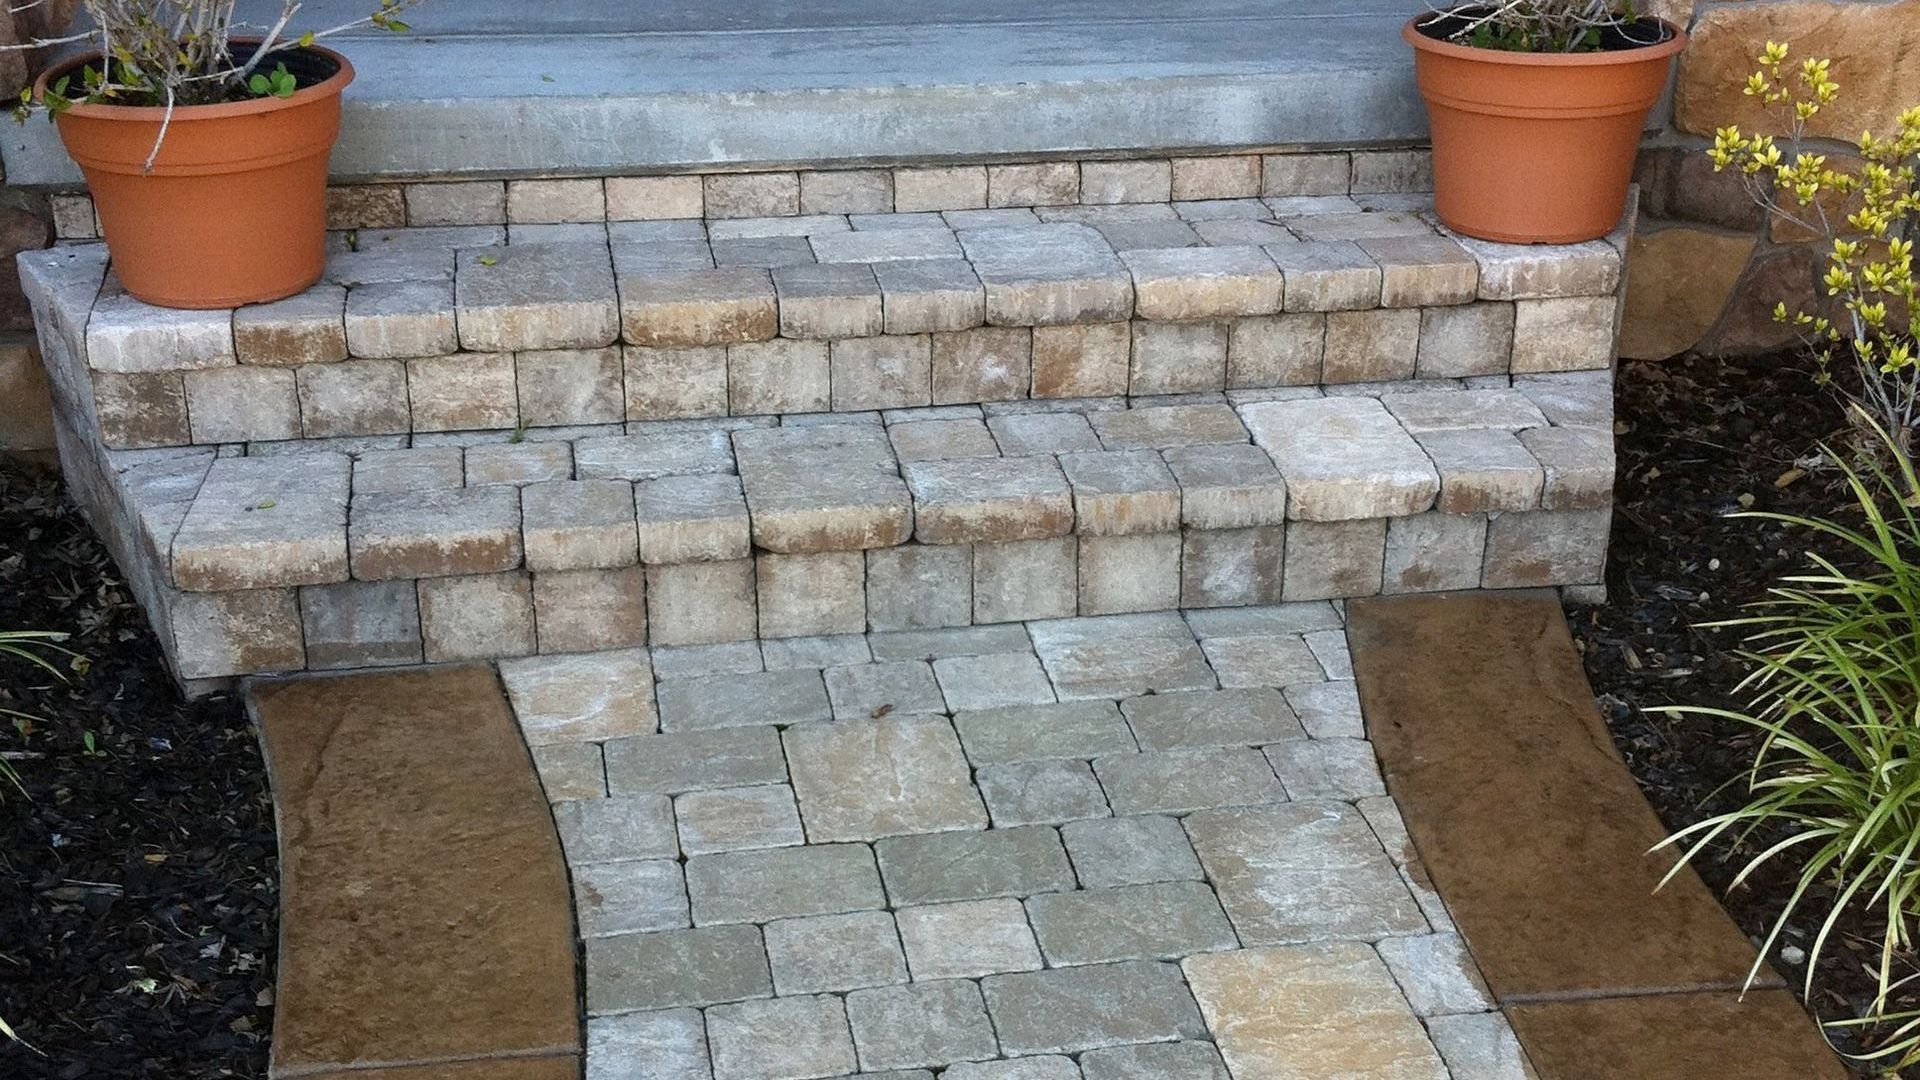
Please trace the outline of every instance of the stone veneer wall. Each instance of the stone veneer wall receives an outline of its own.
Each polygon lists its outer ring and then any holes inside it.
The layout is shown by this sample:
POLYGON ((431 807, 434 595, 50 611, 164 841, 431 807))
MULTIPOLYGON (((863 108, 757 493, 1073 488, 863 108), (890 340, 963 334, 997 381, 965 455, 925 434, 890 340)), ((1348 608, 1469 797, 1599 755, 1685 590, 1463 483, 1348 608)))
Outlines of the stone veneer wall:
POLYGON ((1715 174, 1704 153, 1717 128, 1735 124, 1748 133, 1771 130, 1765 112, 1741 90, 1765 41, 1789 43, 1792 58, 1831 57, 1842 100, 1822 112, 1810 126, 1832 161, 1844 161, 1862 129, 1889 134, 1901 110, 1920 104, 1920 0, 1784 0, 1772 3, 1663 0, 1653 10, 1689 27, 1693 40, 1679 62, 1667 125, 1644 145, 1636 174, 1642 190, 1640 225, 1630 254, 1632 271, 1620 353, 1631 359, 1664 359, 1691 349, 1714 356, 1752 355, 1792 344, 1795 337, 1770 317, 1775 303, 1810 306, 1824 265, 1824 247, 1787 221, 1770 221, 1733 174, 1715 174))
MULTIPOLYGON (((24 456, 44 464, 55 465, 52 413, 48 385, 34 339, 31 315, 20 286, 14 257, 18 252, 46 247, 55 236, 49 199, 44 195, 0 187, 0 457, 24 456)), ((43 3, 14 10, 0 6, 0 46, 46 34, 50 28, 66 25, 79 0, 47 0, 43 3)), ((28 53, 0 49, 0 94, 11 100, 26 85, 32 65, 28 53)))

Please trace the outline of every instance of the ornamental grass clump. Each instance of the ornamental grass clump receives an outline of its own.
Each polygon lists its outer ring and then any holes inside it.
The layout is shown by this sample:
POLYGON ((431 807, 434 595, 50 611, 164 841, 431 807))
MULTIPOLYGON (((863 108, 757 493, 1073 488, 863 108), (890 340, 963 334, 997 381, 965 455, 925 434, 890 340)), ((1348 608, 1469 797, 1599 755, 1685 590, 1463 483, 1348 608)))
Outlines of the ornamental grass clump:
POLYGON ((1854 912, 1879 934, 1873 998, 1860 1017, 1829 1026, 1866 1028, 1873 1049, 1859 1056, 1877 1067, 1898 1069, 1920 1062, 1920 1012, 1894 1011, 1891 1003, 1920 974, 1911 955, 1920 907, 1920 517, 1920 478, 1905 455, 1891 454, 1892 468, 1842 466, 1859 515, 1857 523, 1756 512, 1741 515, 1780 523, 1834 540, 1845 554, 1837 560, 1809 552, 1814 572, 1783 578, 1745 617, 1711 625, 1748 631, 1740 657, 1753 667, 1738 689, 1753 695, 1746 710, 1676 706, 1657 711, 1714 718, 1757 730, 1762 739, 1746 778, 1747 804, 1684 828, 1659 845, 1683 851, 1674 871, 1719 844, 1751 854, 1728 887, 1737 888, 1770 864, 1792 866, 1795 886, 1762 945, 1748 980, 1749 987, 1796 914, 1805 909, 1819 926, 1808 948, 1803 995, 1811 996, 1813 975, 1844 914, 1854 912))
POLYGON ((1858 386, 1840 389, 1893 437, 1893 450, 1903 458, 1911 452, 1920 396, 1920 302, 1916 302, 1914 239, 1920 228, 1920 105, 1899 115, 1894 132, 1881 138, 1864 131, 1857 141, 1858 162, 1836 162, 1807 148, 1808 122, 1840 97, 1827 59, 1808 59, 1789 69, 1787 45, 1768 42, 1743 91, 1784 121, 1786 147, 1772 135, 1746 135, 1734 126, 1719 129, 1709 155, 1716 171, 1738 170, 1753 198, 1768 210, 1821 240, 1827 247, 1827 267, 1820 284, 1833 303, 1818 311, 1790 311, 1784 302, 1774 307, 1774 320, 1794 328, 1815 353, 1820 385, 1834 387, 1833 364, 1850 359, 1859 371, 1858 386))

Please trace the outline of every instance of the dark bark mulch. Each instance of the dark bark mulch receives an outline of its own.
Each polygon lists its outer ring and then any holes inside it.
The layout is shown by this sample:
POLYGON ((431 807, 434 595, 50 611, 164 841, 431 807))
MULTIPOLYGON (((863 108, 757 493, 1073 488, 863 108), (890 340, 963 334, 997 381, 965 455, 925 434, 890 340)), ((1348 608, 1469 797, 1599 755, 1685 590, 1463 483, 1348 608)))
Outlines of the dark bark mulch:
POLYGON ((20 775, 22 791, 0 780, 0 1014, 38 1054, 0 1037, 0 1076, 16 1079, 265 1077, 277 908, 277 857, 271 800, 260 753, 240 702, 226 695, 185 703, 164 669, 157 643, 103 547, 55 480, 0 463, 0 629, 58 630, 74 635, 65 645, 81 657, 64 683, 15 659, 0 657, 0 709, 32 714, 29 721, 0 717, 0 746, 20 775))
MULTIPOLYGON (((1740 708, 1746 701, 1734 689, 1749 668, 1733 654, 1741 631, 1704 629, 1698 624, 1736 616, 1782 575, 1807 571, 1806 550, 1842 555, 1831 543, 1779 524, 1729 516, 1742 508, 1848 520, 1853 501, 1836 469, 1815 467, 1818 442, 1849 446, 1845 412, 1832 394, 1813 385, 1808 359, 1789 355, 1739 362, 1694 358, 1623 366, 1617 387, 1618 477, 1606 606, 1573 608, 1569 614, 1588 674, 1620 750, 1661 818, 1674 829, 1744 804, 1758 737, 1744 726, 1705 718, 1648 714, 1644 709, 1670 704, 1740 708)), ((1824 1020, 1850 1019, 1862 1013, 1874 985, 1862 969, 1878 963, 1877 927, 1857 915, 1844 921, 1814 974, 1812 1008, 1824 1020)), ((1782 863, 1728 895, 1726 886, 1759 845, 1696 861, 1702 875, 1757 945, 1771 928, 1794 886, 1791 863, 1782 863)), ((1805 955, 1829 906, 1816 894, 1806 903, 1768 959, 1798 992, 1807 973, 1805 955)))

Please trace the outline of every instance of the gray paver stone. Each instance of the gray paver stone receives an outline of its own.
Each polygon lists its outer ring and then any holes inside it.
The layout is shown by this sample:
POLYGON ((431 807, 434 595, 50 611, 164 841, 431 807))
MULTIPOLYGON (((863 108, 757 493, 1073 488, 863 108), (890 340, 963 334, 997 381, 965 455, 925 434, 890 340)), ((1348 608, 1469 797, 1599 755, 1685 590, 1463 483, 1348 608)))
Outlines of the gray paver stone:
POLYGON ((1083 1054, 1080 1061, 1085 1080, 1231 1080, 1219 1053, 1210 1042, 1175 1042, 1096 1049, 1083 1054))
POLYGON ((1223 687, 1242 688, 1285 686, 1323 678, 1323 671, 1305 640, 1299 635, 1276 634, 1203 638, 1201 644, 1223 687))
POLYGON ((1073 489, 1076 532, 1083 536, 1115 536, 1176 531, 1180 522, 1181 492, 1172 474, 1157 452, 1140 450, 1060 454, 1059 463, 1073 489))
POLYGON ((1274 314, 1281 310, 1282 278, 1272 259, 1255 246, 1229 246, 1126 251, 1121 257, 1133 276, 1138 318, 1157 320, 1190 320, 1274 314))
POLYGON ((741 431, 735 437, 743 483, 752 519, 754 543, 771 551, 787 553, 853 550, 893 546, 905 541, 912 527, 912 508, 907 488, 895 470, 892 449, 883 431, 852 424, 817 427, 741 431))
POLYGON ((1382 307, 1444 306, 1469 303, 1477 297, 1479 272, 1475 259, 1458 243, 1448 237, 1406 235, 1358 239, 1359 246, 1380 265, 1382 273, 1382 307))
POLYGON ((646 794, 554 802, 552 809, 568 862, 575 867, 593 863, 676 859, 680 852, 674 828, 672 803, 666 796, 646 794))
POLYGON ((747 640, 756 637, 757 619, 754 591, 754 563, 749 559, 647 567, 646 574, 650 639, 655 646, 698 645, 747 640))
POLYGON ((804 725, 787 730, 783 740, 810 841, 869 840, 881 837, 984 827, 987 815, 971 782, 967 763, 950 723, 943 717, 887 716, 875 719, 841 721, 830 725, 804 725))
POLYGON ((490 573, 513 569, 521 564, 522 550, 519 491, 509 486, 426 491, 377 493, 354 497, 349 539, 354 576, 365 581, 490 573))
POLYGON ((579 930, 582 938, 682 928, 689 926, 687 896, 679 864, 671 859, 580 864, 572 867, 579 930))
POLYGON ((774 337, 779 328, 778 302, 768 270, 746 267, 647 271, 625 265, 621 266, 619 323, 622 337, 630 344, 647 347, 684 347, 762 341, 774 337))
MULTIPOLYGON (((985 319, 984 290, 970 263, 957 258, 878 262, 872 268, 882 294, 885 332, 892 334, 913 334, 958 331, 981 325, 985 319)), ((859 233, 849 237, 883 237, 887 233, 859 233)))
POLYGON ((715 1080, 802 1080, 845 1072, 857 1066, 842 1002, 831 994, 759 1000, 708 1008, 706 1016, 715 1080))
POLYGON ((645 563, 658 564, 745 559, 750 553, 750 525, 746 501, 738 477, 722 474, 665 476, 633 484, 633 501, 637 516, 639 558, 645 563))
POLYGON ((1082 225, 1061 223, 968 230, 959 237, 984 286, 987 322, 992 325, 1015 326, 1050 325, 1125 320, 1133 311, 1133 287, 1128 271, 1097 232, 1082 225))
POLYGON ((679 679, 661 683, 658 693, 662 730, 671 732, 701 730, 734 726, 799 723, 830 718, 831 712, 820 673, 810 670, 793 670, 679 679))
POLYGON ((1520 1042, 1502 1012, 1435 1017, 1427 1023, 1428 1033, 1453 1076, 1470 1076, 1480 1080, 1538 1080, 1520 1042))
POLYGON ((1074 888, 1074 876, 1058 834, 1051 827, 1031 827, 897 837, 880 841, 875 848, 892 903, 897 906, 1010 896, 1019 897, 1074 888))
POLYGON ((1378 305, 1381 294, 1381 272, 1377 263, 1352 241, 1339 241, 1268 245, 1265 250, 1281 271, 1284 281, 1284 307, 1288 312, 1321 312, 1365 309, 1378 305))
POLYGON ((1192 635, 1178 616, 1145 614, 1041 621, 1029 626, 1035 647, 1062 701, 1126 697, 1144 693, 1216 688, 1216 681, 1192 635))
POLYGON ((846 1007, 862 1069, 869 1071, 918 1067, 942 1067, 961 1061, 989 1059, 999 1054, 996 1038, 978 987, 964 980, 917 982, 904 986, 857 990, 847 996, 846 1007))
POLYGON ((673 475, 713 474, 733 472, 734 461, 727 433, 720 431, 700 431, 648 430, 629 435, 580 439, 574 446, 575 472, 580 479, 615 479, 642 481, 673 475))
POLYGON ((675 794, 688 791, 756 784, 777 784, 786 780, 785 762, 776 729, 768 725, 646 735, 609 741, 605 746, 608 785, 614 794, 648 792, 675 794))
POLYGON ((498 667, 523 734, 530 746, 565 741, 594 741, 654 732, 657 725, 650 657, 645 649, 503 660, 498 667))
POLYGON ((1011 706, 1052 703, 1054 699, 1052 686, 1038 660, 1030 651, 937 659, 933 664, 949 710, 980 710, 1011 706))
POLYGON ((673 799, 682 850, 690 856, 729 851, 802 845, 805 839, 791 789, 784 785, 760 785, 756 786, 708 789, 684 793, 673 799))
POLYGON ((760 645, 766 671, 845 666, 866 663, 873 659, 864 636, 859 634, 838 634, 762 640, 760 645))
POLYGON ((864 844, 823 844, 806 846, 730 852, 689 858, 686 863, 687 885, 697 926, 742 922, 762 923, 779 919, 877 909, 886 905, 872 853, 864 844))
POLYGON ((782 995, 843 991, 905 983, 909 974, 891 914, 881 911, 870 911, 779 920, 765 926, 766 943, 775 987, 782 995))
POLYGON ((975 544, 972 548, 973 574, 973 621, 977 623, 999 623, 1017 620, 1057 618, 1073 615, 1078 607, 1077 573, 1078 543, 1072 535, 1049 539, 975 544))
POLYGON ((1067 535, 1073 527, 1073 514, 1069 486, 1057 463, 1048 456, 1019 458, 970 458, 908 463, 901 468, 914 500, 914 536, 923 543, 945 544, 1031 540, 1067 535))
POLYGON ((1047 760, 980 766, 974 776, 997 829, 1035 824, 1053 824, 1111 814, 1100 785, 1086 761, 1053 759, 1047 760))
POLYGON ((1136 961, 988 977, 981 983, 1005 1053, 1011 1054, 1071 1053, 1106 1046, 1205 1037, 1205 1030, 1197 1008, 1178 971, 1172 964, 1136 961))
POLYGON ((1315 739, 1361 739, 1366 736, 1357 690, 1353 682, 1344 680, 1289 685, 1285 689, 1285 695, 1307 732, 1315 739))
POLYGON ((1360 398, 1331 398, 1252 404, 1242 409, 1256 440, 1271 456, 1287 484, 1291 518, 1309 521, 1339 521, 1411 514, 1429 508, 1439 492, 1439 477, 1425 453, 1377 401, 1360 398))
POLYGON ((1082 886, 1090 888, 1200 880, 1204 875, 1179 820, 1171 816, 1149 815, 1084 820, 1065 824, 1060 830, 1082 886))
POLYGON ((1190 528, 1219 530, 1283 524, 1286 512, 1286 486, 1271 458, 1260 447, 1238 444, 1170 448, 1163 455, 1180 489, 1182 523, 1190 528))
POLYGON ((839 719, 871 719, 890 714, 901 715, 947 712, 946 706, 930 665, 922 661, 889 661, 828 668, 823 673, 835 716, 839 719))
POLYGON ((1387 938, 1378 943, 1377 949, 1416 1012, 1423 1017, 1492 1012, 1496 1007, 1461 937, 1456 932, 1421 936, 1387 938))
POLYGON ((1014 1059, 982 1062, 971 1062, 958 1064, 941 1075, 952 1080, 1081 1080, 1081 1072, 1072 1059, 1062 1056, 1035 1056, 1014 1059))
POLYGON ((1035 897, 1026 902, 1033 929, 1050 965, 1060 967, 1128 960, 1177 959, 1196 953, 1236 948, 1237 940, 1211 888, 1203 882, 1187 881, 1092 889, 1035 897))
POLYGON ((592 1018, 587 1025, 586 1056, 586 1080, 621 1080, 633 1076, 645 1076, 657 1080, 712 1080, 705 1031, 700 1012, 691 1008, 592 1018))
POLYGON ((1093 764, 1116 814, 1168 813, 1177 814, 1215 807, 1252 805, 1285 801, 1286 795, 1266 760, 1258 751, 1233 747, 1149 752, 1100 758, 1093 764))
POLYGON ((1042 966, 1041 954, 1019 899, 998 898, 903 908, 895 914, 909 967, 916 982, 975 977, 1002 972, 1037 970, 1042 966))
POLYGON ((1220 746, 1252 746, 1303 737, 1301 725, 1279 691, 1265 687, 1151 695, 1124 700, 1120 706, 1142 749, 1151 751, 1220 746))
POLYGON ((567 242, 461 251, 455 273, 456 315, 461 346, 477 351, 502 352, 535 349, 597 348, 614 343, 621 334, 612 267, 605 246, 591 242, 567 242))
POLYGON ((1055 759, 1090 759, 1101 755, 1134 752, 1137 744, 1114 703, 1107 701, 1083 701, 1054 704, 1015 705, 958 713, 954 720, 969 759, 977 766, 1055 759))
POLYGON ((1324 799, 1352 800, 1385 794, 1386 790, 1371 745, 1361 740, 1343 739, 1294 740, 1267 747, 1266 754, 1291 799, 1299 800, 1324 799))
POLYGON ((914 544, 867 551, 866 558, 867 622, 875 630, 909 630, 964 626, 972 621, 972 549, 963 545, 935 546, 914 544))
POLYGON ((633 490, 627 482, 613 480, 561 480, 529 484, 521 494, 525 556, 528 568, 535 571, 604 568, 615 568, 634 564, 637 557, 636 538, 633 523, 633 490))

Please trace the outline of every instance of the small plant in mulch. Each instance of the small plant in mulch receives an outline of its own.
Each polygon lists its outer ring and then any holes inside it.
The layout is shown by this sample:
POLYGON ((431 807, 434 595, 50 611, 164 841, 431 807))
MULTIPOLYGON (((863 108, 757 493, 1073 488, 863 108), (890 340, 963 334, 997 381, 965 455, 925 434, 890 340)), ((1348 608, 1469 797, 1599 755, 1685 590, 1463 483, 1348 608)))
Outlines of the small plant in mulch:
POLYGON ((1827 244, 1827 268, 1821 282, 1830 302, 1813 311, 1789 310, 1783 302, 1774 309, 1775 320, 1797 330, 1818 359, 1821 386, 1853 388, 1844 391, 1872 423, 1891 435, 1898 454, 1909 455, 1920 410, 1920 281, 1913 264, 1915 234, 1920 233, 1920 104, 1901 114, 1894 133, 1878 137, 1868 131, 1859 137, 1857 162, 1837 162, 1808 148, 1807 124, 1841 95, 1827 59, 1808 58, 1795 70, 1787 65, 1788 45, 1769 41, 1744 89, 1783 121, 1786 146, 1770 134, 1745 135, 1736 127, 1721 128, 1709 153, 1716 171, 1737 169, 1758 204, 1827 244), (1836 361, 1858 367, 1858 381, 1835 382, 1832 371, 1836 361))

